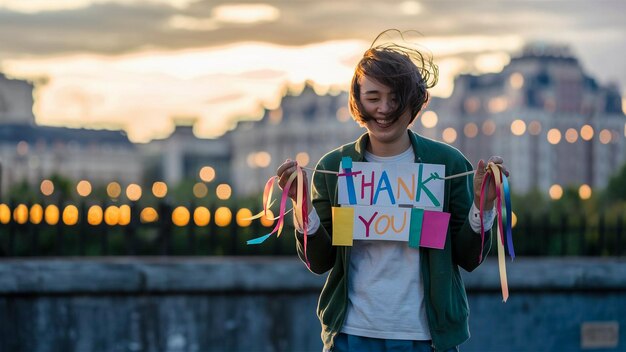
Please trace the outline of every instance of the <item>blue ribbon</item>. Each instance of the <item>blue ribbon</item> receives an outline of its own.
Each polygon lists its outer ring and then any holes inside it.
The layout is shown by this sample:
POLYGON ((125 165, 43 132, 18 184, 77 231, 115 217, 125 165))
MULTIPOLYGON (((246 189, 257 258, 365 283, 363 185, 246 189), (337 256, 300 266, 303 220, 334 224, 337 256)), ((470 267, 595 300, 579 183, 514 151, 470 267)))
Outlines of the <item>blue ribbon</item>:
POLYGON ((513 249, 512 230, 512 212, 510 192, 509 187, 509 183, 507 178, 503 173, 502 175, 503 187, 505 200, 506 220, 506 248, 509 255, 511 259, 515 259, 514 247, 513 249))
POLYGON ((270 233, 263 236, 253 239, 247 241, 247 245, 256 244, 260 244, 262 243, 273 234, 271 233, 270 233))

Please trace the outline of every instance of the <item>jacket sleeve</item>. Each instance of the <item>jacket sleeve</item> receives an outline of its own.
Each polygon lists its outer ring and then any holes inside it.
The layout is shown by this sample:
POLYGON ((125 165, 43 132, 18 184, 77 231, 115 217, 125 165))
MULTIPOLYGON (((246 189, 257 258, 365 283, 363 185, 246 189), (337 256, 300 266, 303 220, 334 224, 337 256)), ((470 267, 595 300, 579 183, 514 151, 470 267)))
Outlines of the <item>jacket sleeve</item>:
MULTIPOLYGON (((310 265, 309 270, 317 274, 322 274, 329 270, 333 267, 336 257, 336 247, 332 246, 332 197, 335 191, 328 188, 328 185, 333 183, 328 181, 328 177, 335 177, 337 176, 314 172, 312 177, 311 194, 311 200, 320 218, 320 226, 316 232, 308 235, 307 239, 306 258, 304 247, 304 235, 295 230, 296 240, 296 245, 299 258, 306 264, 307 258, 310 265)), ((315 169, 323 169, 321 160, 315 169)))
MULTIPOLYGON (((491 244, 491 231, 485 230, 484 244, 479 233, 475 233, 471 227, 470 222, 468 217, 470 208, 473 201, 473 174, 466 177, 460 177, 451 179, 450 194, 450 203, 449 210, 451 214, 450 227, 453 261, 458 265, 467 271, 470 272, 477 268, 488 254, 491 244), (479 259, 482 250, 482 259, 479 259)), ((472 170, 472 166, 461 154, 455 163, 451 174, 461 173, 467 171, 472 170)))

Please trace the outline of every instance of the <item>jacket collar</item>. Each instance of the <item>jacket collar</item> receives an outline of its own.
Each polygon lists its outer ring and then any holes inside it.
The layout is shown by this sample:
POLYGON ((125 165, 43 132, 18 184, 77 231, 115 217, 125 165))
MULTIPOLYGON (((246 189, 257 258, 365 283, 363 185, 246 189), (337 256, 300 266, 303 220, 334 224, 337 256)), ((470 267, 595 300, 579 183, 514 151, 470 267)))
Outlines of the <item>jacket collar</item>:
MULTIPOLYGON (((413 131, 407 128, 407 132, 409 135, 414 153, 415 161, 419 163, 422 162, 421 154, 425 153, 426 146, 423 142, 422 137, 413 131)), ((356 155, 352 156, 353 160, 361 162, 365 160, 365 153, 369 140, 369 136, 367 132, 360 136, 357 140, 355 144, 355 149, 356 155)))

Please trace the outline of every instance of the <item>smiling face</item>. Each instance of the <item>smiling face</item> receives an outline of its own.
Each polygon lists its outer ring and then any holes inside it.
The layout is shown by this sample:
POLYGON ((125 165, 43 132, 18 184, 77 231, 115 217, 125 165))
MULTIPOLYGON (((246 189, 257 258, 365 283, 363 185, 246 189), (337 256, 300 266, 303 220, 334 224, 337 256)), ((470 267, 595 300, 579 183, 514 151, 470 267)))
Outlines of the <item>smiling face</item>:
POLYGON ((376 81, 364 75, 359 78, 360 92, 359 99, 365 113, 369 118, 360 124, 367 128, 370 139, 368 147, 368 151, 379 156, 391 156, 400 154, 410 147, 410 140, 407 129, 412 120, 411 115, 408 109, 398 116, 395 114, 397 107, 396 93, 391 88, 376 81))

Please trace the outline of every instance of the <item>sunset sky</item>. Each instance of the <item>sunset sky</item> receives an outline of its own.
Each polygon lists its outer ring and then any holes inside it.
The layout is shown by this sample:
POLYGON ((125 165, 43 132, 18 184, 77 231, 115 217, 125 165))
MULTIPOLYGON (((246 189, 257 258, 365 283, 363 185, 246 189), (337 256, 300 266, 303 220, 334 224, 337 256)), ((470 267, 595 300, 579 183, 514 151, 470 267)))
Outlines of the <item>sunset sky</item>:
POLYGON ((275 108, 286 88, 299 89, 305 80, 312 80, 319 93, 347 88, 355 64, 377 34, 387 28, 420 31, 416 41, 431 52, 440 68, 440 84, 432 90, 435 96, 446 96, 451 94, 453 77, 462 72, 482 73, 498 71, 528 42, 542 42, 568 45, 581 62, 586 72, 604 84, 613 82, 626 92, 626 41, 625 0, 519 0, 393 1, 283 0, 252 2, 182 0, 0 0, 0 71, 11 78, 28 79, 36 84, 34 112, 38 123, 48 125, 126 130, 132 141, 143 142, 167 136, 173 130, 172 117, 198 117, 197 134, 201 137, 216 137, 233 127, 237 119, 259 119, 262 107, 275 108))

